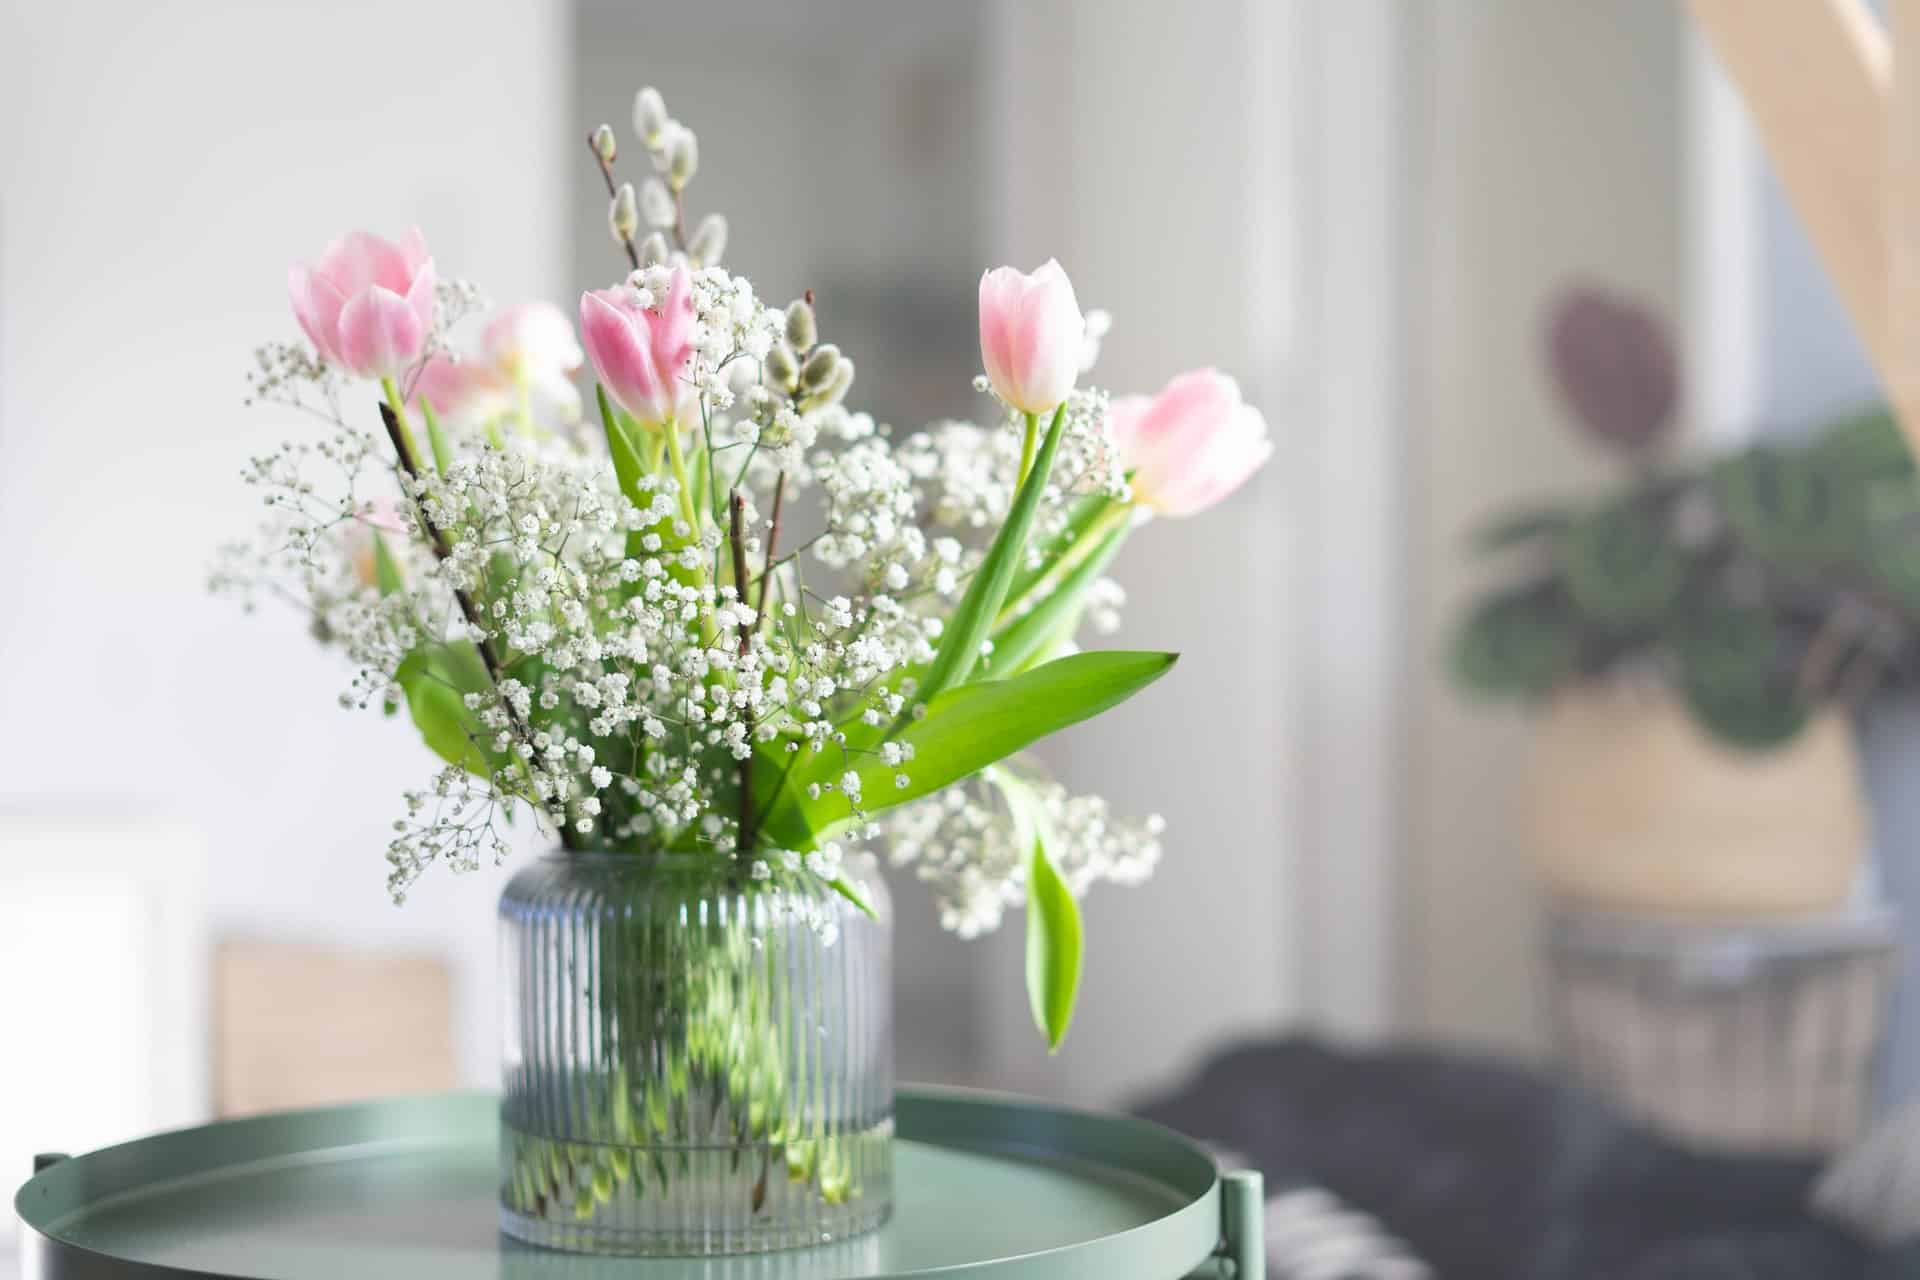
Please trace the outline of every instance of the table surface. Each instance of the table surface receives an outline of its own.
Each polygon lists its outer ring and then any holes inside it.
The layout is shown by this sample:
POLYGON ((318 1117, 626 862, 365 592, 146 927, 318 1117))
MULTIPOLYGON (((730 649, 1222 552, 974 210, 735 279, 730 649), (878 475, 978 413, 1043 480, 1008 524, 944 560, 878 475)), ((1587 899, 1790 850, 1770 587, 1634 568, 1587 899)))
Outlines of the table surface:
POLYGON ((1220 1234, 1220 1191, 1211 1162, 1193 1143, 1146 1123, 982 1095, 904 1090, 899 1100, 894 1215, 880 1231, 843 1244, 747 1258, 706 1261, 585 1258, 526 1247, 498 1233, 496 1101, 486 1094, 445 1095, 236 1121, 153 1138, 56 1164, 22 1188, 18 1204, 30 1227, 28 1272, 40 1278, 204 1274, 280 1280, 427 1280, 438 1276, 650 1280, 943 1276, 1025 1280, 1173 1280, 1201 1266, 1213 1253, 1220 1234))

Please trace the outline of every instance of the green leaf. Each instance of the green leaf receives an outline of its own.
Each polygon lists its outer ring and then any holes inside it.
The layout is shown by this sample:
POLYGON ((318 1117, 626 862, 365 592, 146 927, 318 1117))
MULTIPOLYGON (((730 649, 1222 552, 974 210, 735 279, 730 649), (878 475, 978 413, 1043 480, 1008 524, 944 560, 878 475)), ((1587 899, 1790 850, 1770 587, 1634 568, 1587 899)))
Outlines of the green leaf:
POLYGON ((1606 626, 1617 628, 1654 623, 1680 597, 1687 583, 1688 561, 1666 532, 1659 512, 1646 509, 1628 500, 1595 511, 1570 526, 1562 537, 1560 551, 1568 594, 1583 613, 1606 626))
POLYGON ((1490 696, 1542 697, 1577 672, 1581 639, 1569 607, 1538 587, 1493 596, 1477 604, 1455 634, 1451 664, 1454 676, 1467 690, 1490 696))
POLYGON ((995 638, 993 650, 984 663, 995 674, 1019 672, 1064 634, 1070 638, 1084 609, 1084 594, 1116 557, 1129 531, 1125 526, 1113 531, 1032 609, 1006 626, 995 638))
POLYGON ((778 847, 799 849, 846 829, 854 820, 844 796, 835 791, 810 799, 809 787, 836 784, 848 770, 860 779, 863 810, 869 814, 918 798, 967 777, 1046 736, 1112 708, 1164 675, 1178 658, 1174 653, 1099 651, 1065 657, 1004 680, 981 681, 948 690, 928 703, 924 716, 910 721, 895 740, 914 749, 911 762, 895 767, 871 755, 848 758, 838 747, 803 752, 788 780, 765 810, 761 830, 778 847), (901 773, 909 780, 904 788, 895 783, 901 773))
POLYGON ((1058 1050, 1070 1026, 1076 1003, 1083 963, 1083 929, 1078 905, 1064 880, 1048 856, 1046 823, 1037 801, 1025 787, 1003 789, 1015 811, 1016 829, 1030 848, 1027 890, 1026 979, 1030 1005, 1036 1026, 1047 1039, 1050 1053, 1058 1050))
POLYGON ((431 403, 423 396, 420 403, 429 439, 430 450, 433 456, 436 470, 443 477, 452 461, 452 452, 439 423, 431 403))
POLYGON ((941 645, 919 690, 923 702, 964 681, 978 660, 982 643, 987 640, 1024 555, 1027 538, 1040 504, 1064 428, 1066 406, 1064 402, 1054 415, 1031 473, 1014 498, 1006 519, 970 583, 967 592, 947 622, 941 645))
POLYGON ((1555 538, 1564 533, 1574 521, 1572 515, 1561 509, 1544 508, 1526 510, 1501 517, 1473 532, 1471 542, 1476 551, 1490 552, 1529 542, 1537 542, 1555 538))
POLYGON ((619 412, 611 403, 602 386, 596 382, 595 391, 609 453, 621 492, 633 505, 645 507, 651 499, 640 488, 639 481, 648 471, 619 412))
POLYGON ((486 733, 473 720, 463 701, 465 693, 484 691, 490 684, 483 662, 470 644, 412 651, 396 670, 396 679, 406 696, 410 715, 427 746, 444 760, 483 778, 510 768, 507 757, 482 745, 486 733))
POLYGON ((827 882, 831 889, 844 898, 869 919, 877 921, 878 916, 857 887, 843 877, 839 877, 827 882))
POLYGON ((1093 495, 1076 499, 1070 507, 1063 527, 1038 545, 1034 555, 1021 556, 1001 612, 1018 609, 1062 560, 1080 546, 1097 524, 1102 525, 1116 517, 1111 512, 1129 510, 1127 506, 1103 495, 1093 495))
POLYGON ((380 532, 375 529, 372 533, 375 576, 377 589, 382 596, 389 596, 403 589, 404 581, 400 568, 380 532))

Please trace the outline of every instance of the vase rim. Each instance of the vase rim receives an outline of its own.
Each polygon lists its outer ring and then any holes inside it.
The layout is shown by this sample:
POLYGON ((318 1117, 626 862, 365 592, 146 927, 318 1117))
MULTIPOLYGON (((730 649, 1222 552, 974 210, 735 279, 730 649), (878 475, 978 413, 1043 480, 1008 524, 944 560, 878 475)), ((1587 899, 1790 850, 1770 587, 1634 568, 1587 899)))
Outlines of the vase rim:
POLYGON ((540 855, 541 862, 575 864, 624 864, 654 867, 699 867, 723 869, 733 864, 731 859, 708 853, 654 850, 629 852, 612 850, 571 850, 564 848, 553 848, 540 855))

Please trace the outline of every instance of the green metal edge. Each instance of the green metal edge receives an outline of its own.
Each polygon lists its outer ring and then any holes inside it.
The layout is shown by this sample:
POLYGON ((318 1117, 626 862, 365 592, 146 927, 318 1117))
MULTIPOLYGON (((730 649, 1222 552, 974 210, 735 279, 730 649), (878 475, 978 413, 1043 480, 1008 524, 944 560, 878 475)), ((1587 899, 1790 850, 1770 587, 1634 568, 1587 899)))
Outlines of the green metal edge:
MULTIPOLYGON (((1188 1200, 1161 1219, 1100 1239, 1017 1257, 906 1273, 871 1274, 859 1280, 1171 1280, 1191 1273, 1221 1252, 1222 1186, 1212 1159, 1193 1142, 1152 1122, 971 1090, 914 1088, 896 1094, 896 1123, 901 1137, 914 1141, 990 1153, 1089 1163, 1157 1183, 1188 1200)), ((34 1280, 198 1280, 229 1275, 124 1259, 71 1243, 61 1237, 61 1222, 104 1201, 161 1183, 206 1176, 254 1163, 278 1162, 295 1153, 407 1148, 446 1140, 448 1134, 496 1124, 498 1100, 491 1094, 476 1092, 426 1095, 272 1114, 171 1131, 48 1164, 22 1185, 13 1202, 23 1226, 22 1255, 34 1280)))

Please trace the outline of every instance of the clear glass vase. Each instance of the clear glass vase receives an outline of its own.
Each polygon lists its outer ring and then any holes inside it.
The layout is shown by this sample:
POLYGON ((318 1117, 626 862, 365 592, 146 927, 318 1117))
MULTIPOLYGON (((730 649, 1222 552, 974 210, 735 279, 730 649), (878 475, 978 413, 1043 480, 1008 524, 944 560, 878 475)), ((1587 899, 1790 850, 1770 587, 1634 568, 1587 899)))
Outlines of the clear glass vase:
POLYGON ((810 875, 755 881, 737 866, 704 856, 561 853, 548 856, 513 877, 501 898, 502 974, 506 1001, 500 1197, 503 1230, 532 1244, 580 1252, 693 1256, 752 1253, 840 1240, 876 1228, 888 1215, 892 1192, 893 1076, 890 901, 870 858, 846 873, 873 911, 873 918, 810 875))

